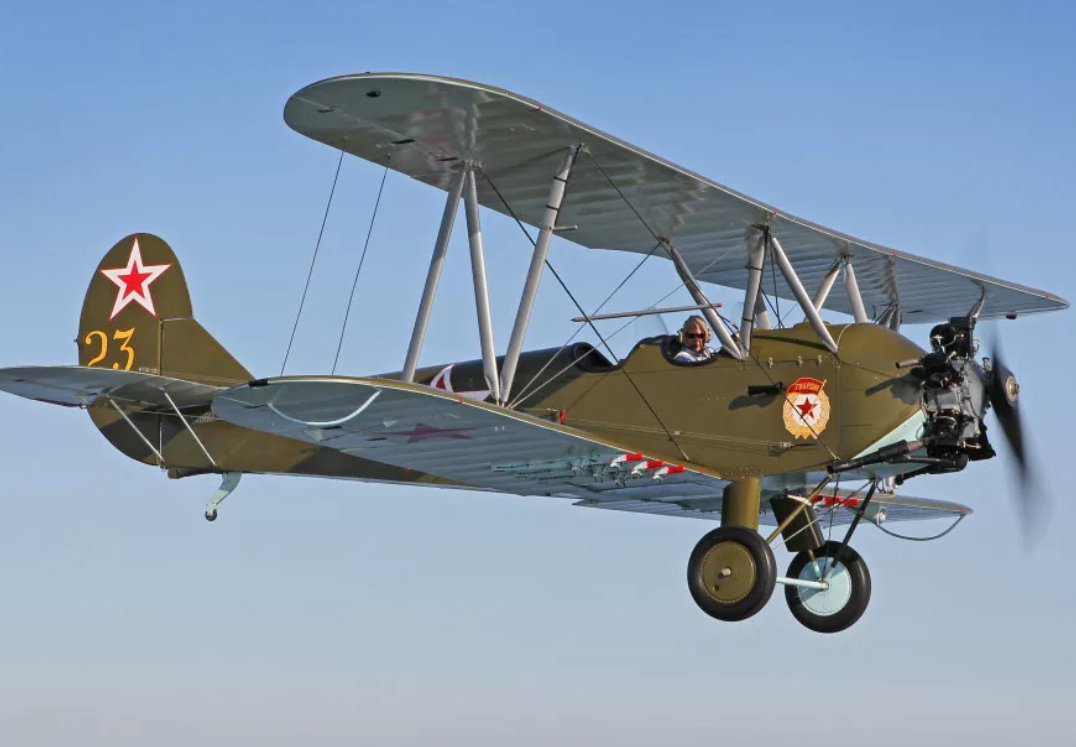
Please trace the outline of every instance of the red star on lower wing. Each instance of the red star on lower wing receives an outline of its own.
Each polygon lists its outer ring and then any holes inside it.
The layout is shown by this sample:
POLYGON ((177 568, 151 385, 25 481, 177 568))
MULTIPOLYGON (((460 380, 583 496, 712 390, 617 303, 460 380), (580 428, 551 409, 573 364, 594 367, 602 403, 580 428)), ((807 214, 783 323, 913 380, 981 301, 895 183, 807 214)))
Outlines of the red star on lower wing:
POLYGON ((472 427, 450 428, 442 429, 420 423, 417 423, 414 429, 410 431, 390 432, 383 432, 375 435, 384 436, 408 436, 408 443, 435 438, 460 439, 469 439, 469 436, 463 435, 463 432, 476 429, 472 427))
POLYGON ((142 259, 137 236, 132 246, 126 267, 111 269, 102 269, 101 273, 118 286, 118 294, 109 318, 112 319, 132 301, 136 302, 153 315, 157 316, 150 290, 150 284, 172 265, 171 264, 151 265, 144 265, 142 259))
POLYGON ((812 414, 815 407, 815 403, 810 401, 809 399, 805 397, 796 406, 799 412, 801 419, 805 420, 812 414))

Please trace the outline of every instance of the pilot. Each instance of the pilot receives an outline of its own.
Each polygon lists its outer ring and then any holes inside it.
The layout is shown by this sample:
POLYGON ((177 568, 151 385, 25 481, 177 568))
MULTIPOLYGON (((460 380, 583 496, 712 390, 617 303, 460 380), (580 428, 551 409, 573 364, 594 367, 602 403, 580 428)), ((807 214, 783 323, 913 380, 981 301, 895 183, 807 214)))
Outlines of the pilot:
POLYGON ((704 319, 697 315, 692 315, 685 322, 677 334, 677 340, 682 347, 672 359, 677 362, 688 363, 696 363, 706 361, 714 355, 714 350, 708 346, 711 336, 709 329, 704 319))

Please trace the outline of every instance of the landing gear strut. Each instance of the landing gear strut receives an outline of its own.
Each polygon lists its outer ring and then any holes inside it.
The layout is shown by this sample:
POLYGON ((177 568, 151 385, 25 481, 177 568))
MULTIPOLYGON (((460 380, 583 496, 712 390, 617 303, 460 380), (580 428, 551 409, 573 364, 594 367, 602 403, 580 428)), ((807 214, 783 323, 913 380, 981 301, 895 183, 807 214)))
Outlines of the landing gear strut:
POLYGON ((731 483, 725 488, 722 510, 722 526, 706 534, 695 547, 689 559, 687 573, 690 593, 700 608, 709 615, 722 621, 736 621, 751 617, 763 608, 772 595, 776 580, 776 562, 770 546, 757 532, 761 490, 759 478, 745 478, 731 483))
POLYGON ((829 481, 824 479, 804 498, 773 499, 772 507, 779 520, 779 526, 765 539, 757 532, 761 489, 757 478, 747 478, 731 482, 725 491, 722 512, 723 526, 706 534, 695 547, 689 559, 687 573, 690 593, 700 608, 709 615, 723 621, 743 620, 759 612, 771 598, 776 582, 785 585, 785 597, 793 616, 806 627, 816 632, 833 633, 847 629, 865 613, 871 594, 871 579, 866 563, 848 543, 869 505, 877 486, 873 484, 856 513, 842 542, 824 541, 812 508, 812 501, 829 481), (789 550, 797 551, 784 577, 777 577, 775 558, 769 545, 782 535, 789 550))

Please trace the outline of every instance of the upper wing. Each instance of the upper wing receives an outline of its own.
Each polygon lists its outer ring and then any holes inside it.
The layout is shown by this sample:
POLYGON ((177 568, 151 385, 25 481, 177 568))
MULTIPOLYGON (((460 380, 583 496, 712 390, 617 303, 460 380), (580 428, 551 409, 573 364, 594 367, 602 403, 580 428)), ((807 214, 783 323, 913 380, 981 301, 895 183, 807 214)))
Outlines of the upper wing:
MULTIPOLYGON (((542 217, 553 175, 567 148, 582 143, 592 157, 581 155, 574 168, 559 223, 579 226, 565 237, 589 247, 648 253, 656 246, 655 233, 677 247, 698 279, 732 287, 745 288, 747 247, 763 223, 781 242, 806 287, 816 288, 838 257, 850 256, 868 312, 877 315, 895 305, 909 324, 940 321, 966 313, 985 293, 984 318, 1067 308, 1068 303, 1055 295, 869 243, 792 216, 619 140, 538 103, 501 89, 449 78, 409 74, 366 74, 332 78, 306 87, 292 96, 285 107, 285 122, 300 133, 446 190, 461 161, 477 161, 521 220, 537 226, 542 217)), ((478 179, 480 204, 506 214, 508 210, 484 179, 478 179)), ((841 312, 852 313, 844 293, 830 293, 825 307, 841 312)), ((778 294, 792 297, 782 275, 777 273, 778 294)))
POLYGON ((169 395, 177 407, 208 406, 214 394, 223 388, 173 378, 139 372, 80 366, 37 366, 33 367, 14 367, 0 369, 0 390, 30 399, 66 406, 89 406, 102 397, 107 397, 119 403, 140 405, 148 409, 171 409, 165 393, 169 395))

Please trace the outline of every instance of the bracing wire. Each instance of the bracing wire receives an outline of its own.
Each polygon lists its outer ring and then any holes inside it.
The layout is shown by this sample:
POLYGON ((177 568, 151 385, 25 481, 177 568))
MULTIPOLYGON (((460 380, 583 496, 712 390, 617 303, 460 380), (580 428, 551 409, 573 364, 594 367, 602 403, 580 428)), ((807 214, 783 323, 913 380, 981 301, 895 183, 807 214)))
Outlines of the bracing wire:
POLYGON ((341 351, 359 277, 366 257, 377 215, 390 163, 387 162, 381 180, 359 262, 354 277, 342 325, 331 373, 335 374, 341 351))
POLYGON ((344 154, 341 149, 336 167, 329 195, 316 241, 305 284, 281 368, 280 375, 283 376, 285 369, 294 341, 302 312, 305 304, 313 273, 336 188, 344 154))
MULTIPOLYGON (((624 368, 619 368, 626 378, 630 385, 644 404, 669 440, 687 461, 688 456, 629 373, 624 368)), ((489 176, 482 171, 484 177, 508 212, 520 227, 531 243, 535 244, 519 217, 489 176)), ((586 312, 576 297, 547 258, 544 263, 581 315, 587 316, 586 312)), ((620 360, 602 334, 588 317, 587 323, 600 341, 602 345, 617 362, 620 360)))
MULTIPOLYGON (((669 240, 658 235, 645 219, 589 150, 586 150, 587 155, 590 159, 632 212, 659 244, 664 247, 671 247, 669 240)), ((778 303, 776 311, 778 325, 783 327, 778 298, 776 294, 777 287, 773 253, 770 251, 771 271, 774 284, 774 300, 778 303)), ((833 459, 837 459, 836 453, 814 428, 809 424, 805 423, 818 443, 823 446, 833 459)), ((748 351, 748 357, 771 383, 776 383, 770 374, 757 358, 748 351)), ((722 322, 729 326, 726 320, 715 310, 722 322)), ((791 403, 789 396, 786 391, 784 395, 785 401, 791 403)), ((667 253, 672 254, 666 249, 667 253)))
MULTIPOLYGON (((551 375, 542 383, 535 385, 538 379, 552 363, 556 356, 551 357, 531 378, 509 405, 509 407, 516 407, 527 397, 533 396, 550 384, 563 373, 569 370, 588 355, 589 350, 573 360, 567 365, 551 375)), ((648 308, 655 308, 683 287, 682 281, 651 304, 648 308)), ((558 349, 558 353, 570 344, 586 327, 586 323, 581 323, 558 349)), ((607 340, 611 340, 634 323, 635 319, 629 319, 607 336, 607 340)), ((593 311, 591 315, 597 314, 621 287, 619 284, 617 288, 593 311)), ((704 270, 717 263, 724 255, 708 262, 704 270)))

